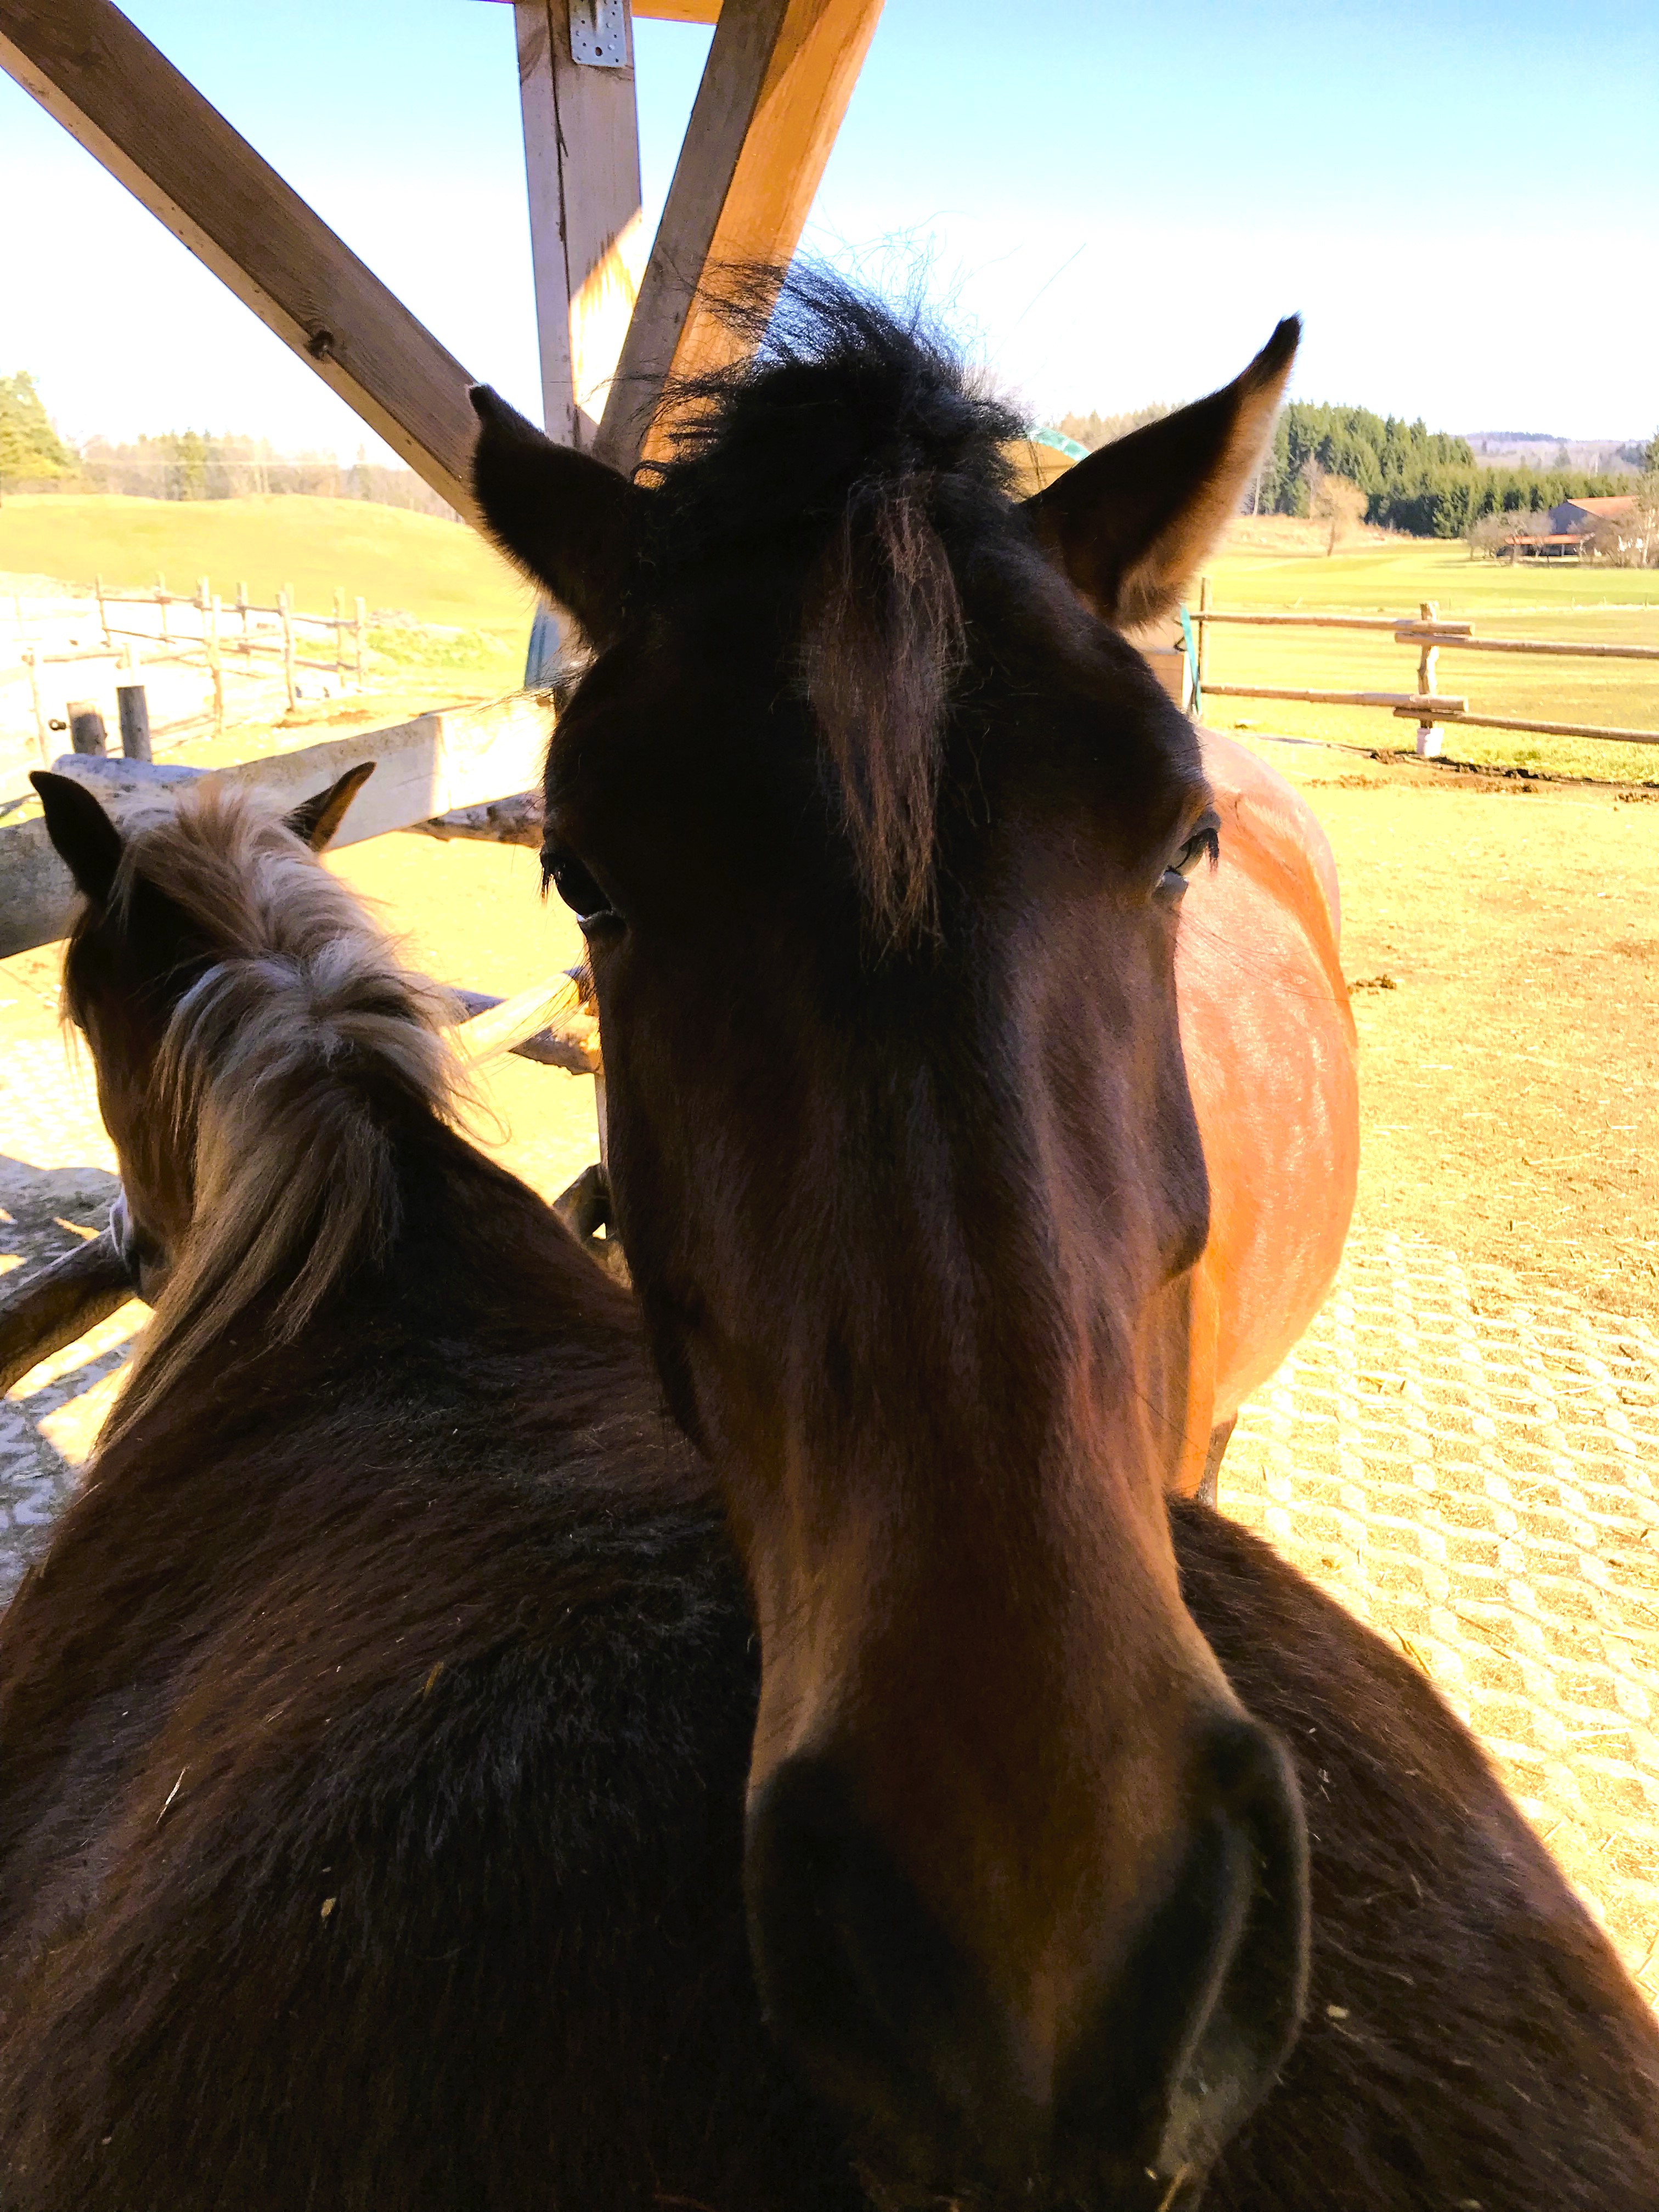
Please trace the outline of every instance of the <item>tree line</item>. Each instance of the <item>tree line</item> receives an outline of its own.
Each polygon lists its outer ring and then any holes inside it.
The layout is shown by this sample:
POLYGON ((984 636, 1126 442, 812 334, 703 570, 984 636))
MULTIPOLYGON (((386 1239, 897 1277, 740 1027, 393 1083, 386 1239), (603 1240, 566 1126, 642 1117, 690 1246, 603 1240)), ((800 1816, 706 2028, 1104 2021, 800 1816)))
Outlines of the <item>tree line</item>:
POLYGON ((1569 498, 1615 495, 1630 489, 1629 478, 1571 469, 1484 466, 1466 439, 1360 408, 1292 400, 1280 413, 1273 445, 1253 495, 1254 512, 1306 516, 1312 487, 1324 476, 1346 479, 1365 495, 1365 521, 1413 535, 1452 538, 1464 537, 1486 517, 1544 511, 1569 498))
POLYGON ((293 495, 359 499, 453 519, 453 511, 412 470, 370 463, 361 454, 355 463, 343 465, 333 453, 280 453, 267 439, 186 429, 122 442, 94 436, 77 451, 58 438, 29 373, 0 378, 0 490, 19 488, 113 493, 169 500, 207 500, 258 495, 293 495))
MULTIPOLYGON (((1356 487, 1363 500, 1363 520, 1409 534, 1450 538, 1467 537, 1486 518, 1539 514, 1574 497, 1613 495, 1633 490, 1632 477, 1571 468, 1483 465, 1465 438, 1429 430, 1423 421, 1380 416, 1364 408, 1292 400, 1280 411, 1272 449, 1245 500, 1248 512, 1307 517, 1331 503, 1324 488, 1334 480, 1356 487)), ((1168 404, 1159 404, 1115 415, 1073 413, 1062 417, 1057 428, 1092 450, 1172 411, 1168 404)), ((1626 456, 1651 474, 1659 465, 1659 437, 1650 446, 1624 448, 1626 456)))

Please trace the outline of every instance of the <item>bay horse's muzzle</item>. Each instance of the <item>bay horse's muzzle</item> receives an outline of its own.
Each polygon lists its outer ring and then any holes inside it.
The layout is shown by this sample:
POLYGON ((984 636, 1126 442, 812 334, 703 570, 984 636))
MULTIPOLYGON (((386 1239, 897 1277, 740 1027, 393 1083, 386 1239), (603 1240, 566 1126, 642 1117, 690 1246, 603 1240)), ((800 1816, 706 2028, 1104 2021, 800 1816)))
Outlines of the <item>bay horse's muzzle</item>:
POLYGON ((1039 2073, 1030 2062, 1030 2037, 857 1812, 851 1787, 830 1760, 805 1755, 787 1759, 768 1778, 750 1809, 746 1867, 751 1943, 770 2024, 822 2094, 842 2113, 884 2200, 998 2197, 1102 2208, 1178 2206, 1274 2080, 1300 2027, 1308 1967, 1307 1844, 1299 1797, 1278 1740, 1247 1719, 1226 1719, 1211 1729, 1198 1761, 1189 1826, 1171 1856, 1177 1869, 1081 2015, 1089 2025, 1039 2073))

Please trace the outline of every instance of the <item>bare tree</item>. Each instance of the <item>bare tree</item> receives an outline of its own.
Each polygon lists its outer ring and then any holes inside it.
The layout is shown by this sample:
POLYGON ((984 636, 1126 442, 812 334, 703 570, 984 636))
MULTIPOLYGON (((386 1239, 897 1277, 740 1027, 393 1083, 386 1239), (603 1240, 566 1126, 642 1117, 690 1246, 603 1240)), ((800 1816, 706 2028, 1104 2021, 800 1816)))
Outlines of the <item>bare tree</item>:
POLYGON ((1328 524, 1328 556, 1334 555, 1340 543, 1362 524, 1368 502, 1365 492, 1353 482, 1325 471, 1318 463, 1310 459, 1304 469, 1309 489, 1309 512, 1310 518, 1328 524))

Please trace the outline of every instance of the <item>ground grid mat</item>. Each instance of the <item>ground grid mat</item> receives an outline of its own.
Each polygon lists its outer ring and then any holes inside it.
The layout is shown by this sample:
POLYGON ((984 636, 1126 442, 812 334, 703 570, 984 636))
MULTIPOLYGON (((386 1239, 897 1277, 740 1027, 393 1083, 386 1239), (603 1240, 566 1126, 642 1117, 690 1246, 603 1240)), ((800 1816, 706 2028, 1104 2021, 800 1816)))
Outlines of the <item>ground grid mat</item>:
POLYGON ((1443 1248, 1359 1231, 1351 1242, 1338 1285, 1310 1330, 1276 1376, 1244 1407, 1221 1472, 1221 1503, 1421 1667, 1476 1735, 1650 1997, 1659 1994, 1659 1340, 1648 1323, 1535 1297, 1504 1269, 1467 1266, 1443 1248))

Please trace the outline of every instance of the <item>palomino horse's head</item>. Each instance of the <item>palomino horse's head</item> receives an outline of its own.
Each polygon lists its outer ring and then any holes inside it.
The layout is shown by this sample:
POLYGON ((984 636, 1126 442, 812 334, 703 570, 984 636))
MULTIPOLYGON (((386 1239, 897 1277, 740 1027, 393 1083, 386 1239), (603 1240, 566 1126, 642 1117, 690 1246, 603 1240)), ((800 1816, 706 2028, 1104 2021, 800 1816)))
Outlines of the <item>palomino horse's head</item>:
POLYGON ((585 923, 602 1020, 613 1180, 623 1237, 673 1407, 720 1469, 762 1630, 763 1688, 751 1774, 746 1870, 757 1974, 777 2030, 854 2121, 882 2192, 1151 2205, 1182 2195, 1273 2080, 1300 2018, 1307 1911, 1301 1815, 1279 1747, 1244 1715, 1180 1600, 1164 1496, 1186 1423, 1186 1278, 1206 1239, 1207 1184, 1178 1037, 1172 965, 1183 883, 1217 835, 1192 730, 1119 630, 1167 610, 1257 463, 1295 347, 1288 322, 1234 386, 1091 457, 1023 507, 1010 496, 1006 447, 1018 428, 934 343, 823 282, 790 290, 755 362, 695 392, 676 459, 648 489, 548 441, 483 392, 476 489, 498 540, 578 617, 597 653, 561 722, 547 764, 545 871, 585 923))

